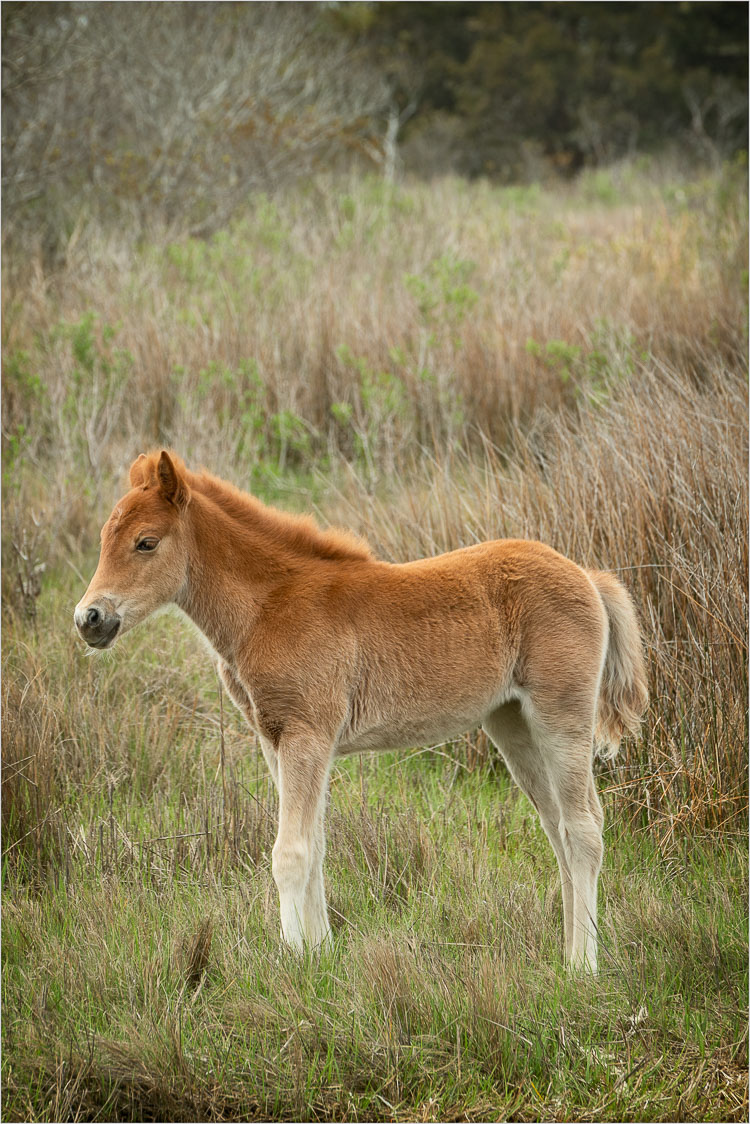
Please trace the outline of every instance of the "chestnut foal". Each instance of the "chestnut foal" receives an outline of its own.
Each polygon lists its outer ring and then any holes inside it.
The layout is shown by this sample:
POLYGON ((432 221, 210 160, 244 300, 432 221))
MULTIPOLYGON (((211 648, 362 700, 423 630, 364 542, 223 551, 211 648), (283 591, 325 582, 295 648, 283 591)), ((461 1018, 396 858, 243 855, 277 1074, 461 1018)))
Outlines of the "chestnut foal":
POLYGON ((364 542, 339 531, 320 531, 310 519, 280 513, 208 473, 192 474, 177 457, 164 451, 138 457, 130 469, 131 490, 120 500, 102 530, 99 566, 74 615, 79 632, 90 646, 103 650, 158 608, 173 603, 192 620, 211 645, 226 689, 257 734, 280 797, 279 828, 272 854, 272 872, 279 891, 282 935, 292 947, 317 946, 331 940, 323 880, 324 816, 329 772, 335 755, 447 741, 480 724, 503 755, 511 774, 537 809, 560 866, 567 961, 574 967, 596 971, 597 881, 602 859, 602 814, 592 771, 593 742, 614 755, 624 729, 636 733, 647 699, 641 637, 632 604, 623 586, 609 573, 586 571, 540 542, 499 540, 404 564, 378 562, 364 542))

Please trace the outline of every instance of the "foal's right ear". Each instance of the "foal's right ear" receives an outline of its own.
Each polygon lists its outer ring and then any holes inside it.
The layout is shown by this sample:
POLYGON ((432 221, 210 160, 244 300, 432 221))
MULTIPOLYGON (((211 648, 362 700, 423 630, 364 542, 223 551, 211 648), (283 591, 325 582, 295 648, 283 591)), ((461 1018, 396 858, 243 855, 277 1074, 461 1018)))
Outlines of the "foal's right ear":
POLYGON ((130 467, 129 476, 130 483, 132 488, 141 487, 145 482, 145 466, 148 458, 143 454, 140 454, 130 467))
POLYGON ((157 468, 157 478, 162 495, 170 502, 179 508, 184 508, 189 501, 190 495, 188 487, 179 470, 175 465, 166 450, 162 450, 157 468))

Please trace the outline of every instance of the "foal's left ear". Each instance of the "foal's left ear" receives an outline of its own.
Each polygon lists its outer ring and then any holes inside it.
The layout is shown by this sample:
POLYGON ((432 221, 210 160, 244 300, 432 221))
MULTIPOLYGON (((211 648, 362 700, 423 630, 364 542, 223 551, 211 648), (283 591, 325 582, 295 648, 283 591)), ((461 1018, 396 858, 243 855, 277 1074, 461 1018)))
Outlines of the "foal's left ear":
POLYGON ((160 491, 165 498, 179 508, 186 507, 190 497, 188 486, 178 471, 168 453, 164 449, 161 453, 157 468, 157 474, 160 491))
POLYGON ((147 458, 144 454, 140 454, 130 467, 129 474, 130 483, 132 488, 136 488, 143 485, 145 481, 145 467, 147 462, 147 458))

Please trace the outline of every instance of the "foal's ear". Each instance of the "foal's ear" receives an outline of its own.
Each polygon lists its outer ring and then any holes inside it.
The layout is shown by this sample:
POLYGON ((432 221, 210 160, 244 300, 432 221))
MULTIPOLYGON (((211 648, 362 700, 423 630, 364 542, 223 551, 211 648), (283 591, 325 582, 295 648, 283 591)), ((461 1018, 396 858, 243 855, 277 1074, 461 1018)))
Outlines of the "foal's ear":
POLYGON ((164 449, 161 453, 157 468, 157 476, 160 489, 163 496, 177 507, 184 508, 189 500, 189 489, 167 452, 164 449))
POLYGON ((130 467, 129 476, 130 483, 132 488, 141 487, 145 482, 145 465, 148 459, 144 454, 140 454, 130 467))

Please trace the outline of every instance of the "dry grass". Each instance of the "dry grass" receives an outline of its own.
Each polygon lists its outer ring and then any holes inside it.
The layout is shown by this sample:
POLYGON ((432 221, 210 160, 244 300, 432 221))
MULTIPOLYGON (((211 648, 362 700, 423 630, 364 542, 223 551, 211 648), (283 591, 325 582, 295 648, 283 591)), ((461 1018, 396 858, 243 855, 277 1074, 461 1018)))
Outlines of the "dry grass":
POLYGON ((140 242, 80 223, 72 232, 65 265, 49 273, 36 249, 4 261, 4 564, 3 578, 4 1116, 9 1119, 744 1119, 747 1113, 746 1058, 747 563, 746 208, 742 169, 702 181, 624 168, 560 191, 503 191, 453 180, 390 190, 372 181, 311 185, 309 193, 253 202, 246 222, 210 241, 140 242), (366 536, 383 558, 406 559, 501 535, 539 537, 588 566, 616 569, 634 593, 647 637, 652 699, 642 738, 599 774, 608 827, 603 910, 604 973, 599 983, 569 983, 560 969, 560 899, 554 860, 537 821, 481 738, 410 755, 345 762, 333 777, 327 866, 337 951, 319 965, 277 957, 277 908, 270 872, 276 801, 261 761, 233 707, 222 714, 210 662, 192 635, 163 618, 99 659, 86 658, 74 641, 70 614, 95 561, 97 533, 132 455, 160 440, 283 507, 309 508, 366 536))
POLYGON ((4 289, 5 431, 9 437, 22 424, 21 451, 66 473, 88 471, 107 485, 142 444, 173 439, 193 457, 246 481, 259 458, 269 471, 299 470, 325 454, 360 459, 375 482, 389 479, 405 446, 449 447, 479 431, 502 446, 544 408, 555 410, 624 377, 643 356, 696 375, 719 361, 736 368, 744 353, 744 213, 741 170, 728 169, 722 182, 665 183, 623 171, 600 201, 585 181, 567 195, 447 181, 390 191, 377 181, 311 187, 308 195, 254 202, 244 222, 208 242, 186 239, 139 248, 127 235, 105 234, 81 221, 71 236, 66 267, 49 272, 39 252, 7 263, 4 289))

